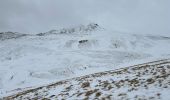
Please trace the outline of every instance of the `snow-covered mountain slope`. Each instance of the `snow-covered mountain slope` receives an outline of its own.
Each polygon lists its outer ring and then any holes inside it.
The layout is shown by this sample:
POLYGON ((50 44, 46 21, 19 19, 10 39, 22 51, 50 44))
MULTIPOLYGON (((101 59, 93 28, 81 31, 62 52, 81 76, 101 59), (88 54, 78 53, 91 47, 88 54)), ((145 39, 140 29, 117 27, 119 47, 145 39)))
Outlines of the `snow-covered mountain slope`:
POLYGON ((0 40, 12 39, 16 39, 27 35, 28 34, 23 34, 15 32, 1 32, 0 35, 0 40))
POLYGON ((61 81, 44 86, 43 86, 14 94, 16 95, 9 96, 4 98, 5 100, 14 99, 18 100, 19 99, 29 99, 33 100, 37 99, 46 100, 92 100, 128 100, 126 99, 135 100, 168 100, 170 99, 169 95, 170 91, 170 62, 169 58, 164 60, 156 61, 142 64, 123 68, 121 69, 114 70, 102 72, 84 76, 79 77, 61 81))
POLYGON ((33 87, 52 82, 59 80, 77 76, 89 74, 106 70, 115 69, 120 68, 124 64, 137 63, 137 61, 145 61, 149 59, 151 60, 155 59, 166 58, 170 56, 170 47, 169 43, 170 41, 170 37, 165 36, 151 35, 127 34, 128 33, 115 32, 101 28, 98 24, 91 24, 73 28, 67 28, 59 30, 53 30, 48 32, 32 35, 16 33, 8 32, 4 33, 0 33, 0 96, 10 94, 11 90, 23 88, 33 87))

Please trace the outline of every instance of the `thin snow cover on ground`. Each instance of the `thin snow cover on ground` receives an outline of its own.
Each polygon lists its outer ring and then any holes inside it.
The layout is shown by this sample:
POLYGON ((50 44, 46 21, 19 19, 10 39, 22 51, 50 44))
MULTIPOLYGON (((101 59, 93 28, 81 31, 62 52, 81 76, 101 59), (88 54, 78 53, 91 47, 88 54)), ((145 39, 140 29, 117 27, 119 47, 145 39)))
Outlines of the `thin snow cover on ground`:
POLYGON ((88 75, 74 78, 61 81, 38 87, 38 88, 31 89, 21 92, 19 92, 13 95, 2 98, 5 100, 11 100, 15 99, 16 100, 21 99, 38 100, 36 99, 45 100, 161 100, 169 100, 170 86, 169 81, 170 83, 170 59, 165 59, 163 60, 162 60, 140 64, 134 66, 126 67, 120 69, 101 72, 88 75))
POLYGON ((70 28, 66 28, 59 30, 52 30, 48 32, 33 35, 23 34, 11 32, 6 32, 0 33, 0 93, 0 97, 10 94, 21 88, 25 88, 25 89, 34 87, 52 82, 69 78, 77 76, 89 74, 103 71, 108 70, 113 70, 118 68, 122 65, 140 62, 145 61, 149 59, 155 59, 166 58, 170 56, 170 47, 169 43, 170 41, 170 37, 166 36, 150 34, 150 35, 129 34, 118 32, 114 32, 103 28, 96 24, 91 23, 91 24, 70 28))

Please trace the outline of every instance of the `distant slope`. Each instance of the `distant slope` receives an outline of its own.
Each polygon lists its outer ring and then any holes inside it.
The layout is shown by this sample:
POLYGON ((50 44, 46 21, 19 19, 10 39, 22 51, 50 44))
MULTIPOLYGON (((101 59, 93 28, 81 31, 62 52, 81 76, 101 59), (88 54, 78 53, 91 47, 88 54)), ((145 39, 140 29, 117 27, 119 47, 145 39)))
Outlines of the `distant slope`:
POLYGON ((146 63, 128 67, 123 68, 116 70, 107 71, 93 74, 61 81, 45 86, 40 87, 22 92, 16 94, 11 96, 6 97, 2 98, 5 100, 16 99, 44 99, 42 100, 51 99, 76 100, 85 99, 83 100, 92 99, 114 100, 112 99, 119 100, 125 100, 130 99, 137 100, 141 99, 152 100, 169 100, 170 98, 170 59, 165 59, 167 60, 163 60, 146 63))
POLYGON ((27 34, 23 34, 15 32, 0 32, 0 38, 1 42, 3 40, 11 39, 15 39, 25 36, 29 35, 27 34))

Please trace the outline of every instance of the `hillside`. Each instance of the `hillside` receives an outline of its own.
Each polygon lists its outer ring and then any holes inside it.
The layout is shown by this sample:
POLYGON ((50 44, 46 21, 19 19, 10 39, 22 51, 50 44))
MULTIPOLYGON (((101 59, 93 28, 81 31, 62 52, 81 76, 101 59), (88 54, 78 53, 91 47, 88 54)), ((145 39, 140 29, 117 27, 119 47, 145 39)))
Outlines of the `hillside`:
POLYGON ((44 86, 39 87, 37 88, 24 91, 11 96, 5 97, 4 100, 17 99, 15 100, 22 99, 31 99, 38 100, 36 99, 46 100, 50 99, 65 100, 83 100, 93 99, 98 100, 125 100, 129 99, 138 100, 168 100, 170 99, 169 95, 170 91, 170 59, 165 59, 167 60, 163 60, 146 63, 114 70, 97 73, 79 77, 65 80, 54 83, 44 86))
POLYGON ((90 23, 90 24, 73 27, 68 27, 60 29, 55 29, 42 33, 32 34, 13 32, 4 32, 0 33, 0 93, 0 97, 6 96, 12 93, 16 90, 21 90, 24 88, 28 89, 38 87, 45 84, 71 78, 105 71, 118 69, 124 66, 136 64, 161 59, 166 59, 170 57, 170 47, 169 43, 170 41, 170 37, 163 35, 147 34, 127 33, 117 32, 109 30, 103 28, 99 25, 95 23, 90 23))

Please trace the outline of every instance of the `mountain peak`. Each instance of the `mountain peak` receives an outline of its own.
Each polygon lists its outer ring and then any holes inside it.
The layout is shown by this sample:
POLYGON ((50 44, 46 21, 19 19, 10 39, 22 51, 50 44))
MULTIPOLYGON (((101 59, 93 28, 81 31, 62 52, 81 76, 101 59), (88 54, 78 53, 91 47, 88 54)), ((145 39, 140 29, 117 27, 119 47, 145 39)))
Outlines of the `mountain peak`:
POLYGON ((47 32, 43 33, 40 33, 36 35, 41 36, 52 34, 65 34, 80 33, 85 33, 94 31, 100 28, 98 24, 94 23, 91 23, 87 25, 81 25, 77 27, 67 28, 65 28, 57 30, 51 30, 47 32))

